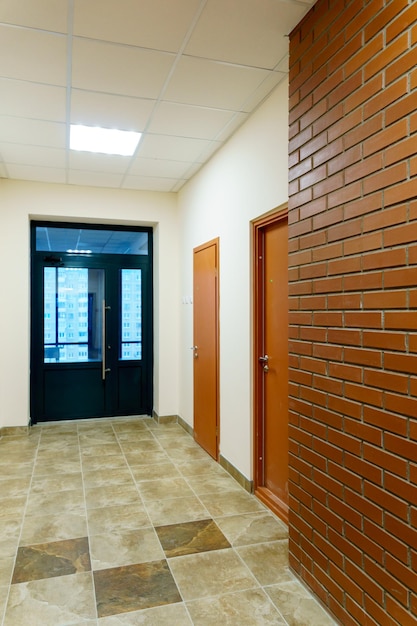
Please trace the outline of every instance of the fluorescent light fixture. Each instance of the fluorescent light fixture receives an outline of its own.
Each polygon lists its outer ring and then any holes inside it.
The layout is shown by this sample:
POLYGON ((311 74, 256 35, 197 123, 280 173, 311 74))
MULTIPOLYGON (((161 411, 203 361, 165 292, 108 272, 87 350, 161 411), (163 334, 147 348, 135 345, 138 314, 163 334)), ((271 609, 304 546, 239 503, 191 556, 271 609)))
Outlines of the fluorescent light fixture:
POLYGON ((70 149, 72 150, 126 156, 133 156, 141 136, 141 133, 132 131, 123 131, 115 129, 108 129, 97 127, 92 127, 81 125, 71 125, 70 130, 70 149))

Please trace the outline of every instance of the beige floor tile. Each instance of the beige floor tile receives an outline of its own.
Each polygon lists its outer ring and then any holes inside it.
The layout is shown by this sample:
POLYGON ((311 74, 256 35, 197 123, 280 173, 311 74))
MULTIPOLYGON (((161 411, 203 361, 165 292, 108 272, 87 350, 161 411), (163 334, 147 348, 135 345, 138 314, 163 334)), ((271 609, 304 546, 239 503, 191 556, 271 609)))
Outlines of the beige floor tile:
POLYGON ((117 455, 110 455, 103 457, 99 456, 95 456, 89 457, 83 456, 82 461, 82 465, 83 471, 93 471, 102 469, 108 471, 115 469, 122 469, 127 467, 126 461, 122 454, 117 455))
POLYGON ((175 465, 171 462, 167 462, 165 463, 139 465, 131 466, 132 475, 136 482, 147 480, 165 479, 175 477, 181 477, 175 465))
POLYGON ((248 569, 232 549, 226 549, 217 551, 203 553, 169 559, 169 564, 175 580, 185 601, 201 598, 205 598, 222 594, 246 589, 257 588, 258 584, 248 569))
POLYGON ((108 456, 121 455, 121 450, 120 446, 116 441, 111 443, 102 443, 92 444, 92 443, 81 446, 81 451, 82 459, 85 459, 87 457, 106 457, 108 456))
POLYGON ((8 596, 9 592, 9 586, 4 586, 6 587, 0 587, 0 623, 2 624, 3 615, 5 610, 8 596))
POLYGON ((107 485, 122 484, 129 484, 134 487, 134 483, 131 472, 126 465, 124 468, 117 468, 110 471, 106 469, 101 469, 89 471, 84 471, 84 483, 87 488, 93 487, 103 487, 107 485))
POLYGON ((131 437, 127 440, 119 440, 122 451, 127 455, 139 454, 144 453, 148 455, 154 452, 162 452, 162 447, 155 438, 149 438, 143 439, 139 437, 136 439, 135 437, 131 437))
POLYGON ((262 589, 251 589, 243 592, 222 595, 212 598, 190 602, 187 603, 187 607, 191 616, 193 623, 199 626, 217 626, 221 624, 225 626, 286 626, 286 623, 262 589))
POLYGON ((210 474, 208 475, 199 475, 194 477, 190 476, 187 479, 189 484, 193 490, 198 496, 206 494, 221 494, 225 492, 230 492, 234 491, 241 492, 242 488, 232 477, 225 474, 221 475, 216 475, 210 474))
POLYGON ((20 545, 30 545, 38 543, 43 543, 83 537, 87 535, 87 523, 85 513, 76 513, 68 512, 64 514, 37 515, 30 517, 26 517, 23 524, 22 533, 20 541, 20 545))
POLYGON ((82 624, 87 620, 96 619, 96 610, 93 591, 92 573, 82 573, 72 575, 17 584, 11 586, 4 622, 4 626, 28 626, 28 618, 33 626, 67 626, 78 622, 82 624))
POLYGON ((100 508, 88 509, 88 522, 90 535, 99 535, 113 532, 117 532, 138 529, 144 527, 151 526, 151 522, 143 505, 139 504, 130 504, 126 505, 110 506, 100 508))
POLYGON ((238 553, 261 585, 270 585, 277 582, 277 577, 288 565, 288 540, 282 540, 273 542, 240 547, 236 549, 238 553))
POLYGON ((68 460, 62 457, 61 458, 58 452, 54 459, 48 459, 43 460, 41 459, 36 462, 34 470, 34 477, 45 476, 45 475, 50 476, 56 474, 81 473, 81 463, 79 458, 77 459, 68 460))
POLYGON ((148 464, 150 465, 163 463, 171 461, 166 452, 162 449, 155 451, 155 450, 150 453, 145 451, 141 450, 137 452, 129 452, 125 453, 125 457, 128 464, 132 466, 148 464))
POLYGON ((98 620, 98 626, 193 626, 187 611, 183 604, 178 603, 174 604, 121 614, 103 618, 98 620))
POLYGON ((77 473, 61 474, 51 476, 45 475, 34 478, 31 487, 31 493, 39 493, 63 491, 76 490, 82 490, 83 486, 82 476, 81 472, 77 473))
POLYGON ((3 555, 1 555, 0 562, 0 587, 10 585, 15 560, 14 556, 3 558, 3 555))
POLYGON ((159 500, 147 502, 146 509, 151 520, 154 525, 159 525, 179 523, 201 519, 206 519, 209 515, 208 511, 202 504, 198 498, 193 496, 174 499, 159 500))
POLYGON ((0 499, 0 520, 5 519, 13 518, 20 520, 23 514, 27 500, 26 496, 18 496, 14 497, 5 497, 0 499))
POLYGON ((0 498, 6 497, 9 498, 19 496, 26 495, 30 485, 31 477, 29 475, 20 477, 8 478, 0 479, 0 498))
POLYGON ((73 490, 57 492, 35 493, 31 493, 29 497, 26 512, 26 516, 38 516, 40 511, 45 515, 56 515, 58 511, 60 514, 71 513, 81 514, 85 513, 84 495, 82 489, 73 490))
POLYGON ((242 489, 236 491, 226 492, 219 494, 204 494, 200 496, 201 501, 213 517, 225 515, 240 514, 258 511, 265 511, 265 507, 253 497, 242 489))
POLYGON ((164 554, 157 536, 153 528, 148 527, 141 529, 121 532, 121 531, 98 535, 94 535, 90 536, 90 548, 92 567, 94 571, 139 563, 164 559, 164 554))
POLYGON ((107 506, 112 506, 126 504, 142 503, 137 490, 132 480, 132 484, 110 484, 105 486, 93 487, 89 487, 85 489, 85 496, 87 509, 100 508, 107 506))
POLYGON ((266 512, 257 512, 257 513, 219 517, 215 520, 219 527, 234 547, 277 540, 288 538, 288 529, 286 525, 271 514, 266 512))
POLYGON ((10 517, 12 518, 0 518, 0 554, 3 558, 15 555, 17 548, 22 525, 22 518, 10 517))
POLYGON ((178 464, 177 466, 181 474, 186 477, 193 476, 203 475, 207 476, 208 474, 213 475, 228 476, 224 469, 217 463, 206 455, 206 458, 194 461, 191 461, 185 464, 178 464))
POLYGON ((289 626, 337 626, 333 619, 331 618, 302 585, 295 579, 290 582, 286 582, 266 588, 266 591, 276 606, 285 618, 289 626))
POLYGON ((138 483, 138 489, 145 503, 156 500, 162 500, 167 499, 189 497, 193 495, 192 491, 185 480, 180 477, 176 478, 166 479, 162 481, 158 480, 143 481, 138 483))

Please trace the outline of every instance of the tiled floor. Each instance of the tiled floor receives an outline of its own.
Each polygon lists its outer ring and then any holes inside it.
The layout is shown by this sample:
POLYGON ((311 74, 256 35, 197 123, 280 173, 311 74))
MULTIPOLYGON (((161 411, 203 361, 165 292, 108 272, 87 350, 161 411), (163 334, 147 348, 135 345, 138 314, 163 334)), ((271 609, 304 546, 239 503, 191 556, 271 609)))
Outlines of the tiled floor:
POLYGON ((3 437, 0 441, 0 625, 5 626, 123 626, 252 625, 333 626, 333 622, 290 573, 287 566, 287 529, 257 499, 247 493, 176 424, 159 425, 151 419, 138 418, 53 423, 33 427, 29 435, 3 437))

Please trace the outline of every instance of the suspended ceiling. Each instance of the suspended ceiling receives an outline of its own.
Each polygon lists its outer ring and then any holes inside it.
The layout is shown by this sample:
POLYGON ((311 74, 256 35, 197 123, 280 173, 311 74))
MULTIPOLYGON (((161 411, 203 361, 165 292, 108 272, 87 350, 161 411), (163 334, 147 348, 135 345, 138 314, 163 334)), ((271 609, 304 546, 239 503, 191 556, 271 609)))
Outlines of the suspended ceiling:
POLYGON ((286 76, 288 69, 288 35, 316 0, 0 0, 0 177, 7 178, 116 188, 164 191, 178 191, 222 145, 286 76), (142 139, 133 157, 127 157, 69 151, 69 129, 70 123, 142 131, 142 139))

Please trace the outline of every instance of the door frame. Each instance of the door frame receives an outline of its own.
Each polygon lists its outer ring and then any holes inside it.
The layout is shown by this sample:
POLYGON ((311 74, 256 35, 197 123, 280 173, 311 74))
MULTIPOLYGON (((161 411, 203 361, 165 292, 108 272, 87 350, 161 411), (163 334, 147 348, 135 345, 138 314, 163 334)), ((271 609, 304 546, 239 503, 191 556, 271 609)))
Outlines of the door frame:
MULTIPOLYGON (((47 421, 43 407, 44 394, 35 393, 36 385, 43 384, 38 373, 48 367, 44 364, 39 368, 37 359, 43 351, 43 325, 41 333, 35 331, 38 322, 41 318, 43 323, 43 297, 38 294, 39 280, 43 284, 43 275, 42 268, 45 264, 45 259, 40 260, 47 255, 44 251, 36 251, 36 227, 80 228, 90 230, 101 230, 135 232, 148 232, 148 250, 147 261, 144 267, 136 261, 139 255, 122 255, 102 254, 112 272, 119 264, 126 265, 127 269, 141 269, 146 291, 150 297, 143 301, 142 321, 147 327, 146 340, 142 343, 143 356, 141 360, 142 365, 146 360, 147 365, 144 369, 143 389, 145 398, 142 413, 151 414, 153 405, 154 335, 154 315, 153 300, 154 296, 153 281, 153 228, 148 226, 98 223, 32 219, 30 223, 31 260, 30 293, 30 417, 32 424, 47 421)), ((51 253, 51 267, 58 267, 69 261, 72 266, 82 266, 84 262, 83 256, 74 255, 68 252, 51 253)), ((103 264, 100 260, 100 254, 93 254, 87 257, 87 264, 93 268, 102 268, 103 264)), ((98 417, 104 417, 128 415, 139 413, 124 409, 120 410, 120 406, 108 414, 98 417)), ((89 419, 84 415, 75 415, 71 417, 57 417, 56 420, 67 419, 89 419)), ((61 363, 62 370, 74 364, 61 363)), ((80 363, 81 368, 88 368, 88 364, 80 363)), ((117 404, 117 399, 114 393, 113 405, 117 404)), ((118 367, 123 368, 125 364, 120 365, 121 361, 117 359, 119 363, 118 367)), ((119 340, 111 342, 119 345, 119 340)), ((120 315, 119 305, 116 314, 120 315)))
POLYGON ((253 381, 253 465, 254 491, 259 499, 278 516, 286 522, 288 518, 288 511, 277 501, 267 495, 262 488, 263 462, 263 422, 262 418, 263 404, 263 377, 258 359, 263 349, 262 335, 263 327, 262 292, 263 288, 262 273, 262 266, 260 262, 260 247, 261 233, 266 227, 288 219, 288 203, 278 207, 272 211, 252 221, 252 282, 253 340, 253 357, 252 361, 253 381))
MULTIPOLYGON (((215 343, 214 347, 215 355, 216 378, 215 382, 216 388, 216 410, 215 427, 216 441, 215 460, 219 461, 220 423, 220 358, 219 354, 220 342, 219 309, 219 251, 220 239, 218 237, 193 248, 193 300, 194 302, 195 290, 194 264, 195 254, 214 245, 215 253, 216 274, 215 279, 215 343)), ((195 421, 195 382, 194 359, 193 360, 193 415, 195 421)), ((193 308, 193 356, 194 358, 194 347, 196 344, 195 334, 194 307, 193 308)), ((198 439, 194 436, 198 444, 198 439)))

